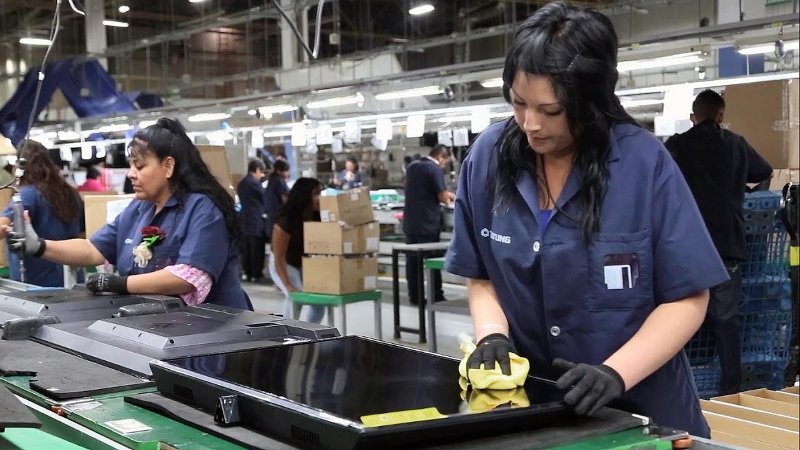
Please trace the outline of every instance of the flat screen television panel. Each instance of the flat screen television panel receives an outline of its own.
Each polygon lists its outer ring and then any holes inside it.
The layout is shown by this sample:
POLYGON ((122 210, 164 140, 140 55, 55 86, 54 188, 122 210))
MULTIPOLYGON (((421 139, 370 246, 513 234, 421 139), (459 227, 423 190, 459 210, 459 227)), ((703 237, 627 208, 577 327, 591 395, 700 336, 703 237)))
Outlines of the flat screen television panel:
POLYGON ((552 424, 571 414, 561 400, 563 393, 546 382, 530 377, 523 388, 509 391, 474 391, 459 383, 458 360, 407 347, 361 337, 350 336, 340 338, 221 354, 190 357, 151 363, 159 391, 214 413, 222 396, 234 396, 239 419, 242 424, 307 448, 345 449, 407 446, 412 444, 520 429, 529 429, 552 424))

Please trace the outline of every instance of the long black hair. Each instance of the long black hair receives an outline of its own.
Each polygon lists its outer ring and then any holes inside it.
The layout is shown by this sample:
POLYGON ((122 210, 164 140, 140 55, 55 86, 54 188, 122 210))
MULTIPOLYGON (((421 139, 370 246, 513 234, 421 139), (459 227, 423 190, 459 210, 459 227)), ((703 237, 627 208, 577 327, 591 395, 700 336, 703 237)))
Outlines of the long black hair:
POLYGON ((131 156, 151 153, 162 161, 169 156, 175 160, 173 175, 169 180, 171 192, 176 198, 180 204, 188 193, 198 193, 208 196, 222 213, 225 220, 230 239, 239 239, 239 227, 232 197, 214 177, 200 155, 199 151, 189 138, 183 126, 178 121, 164 117, 158 120, 156 124, 137 131, 128 148, 131 156))
POLYGON ((290 234, 295 230, 303 230, 303 221, 310 221, 314 218, 313 198, 314 194, 321 192, 323 186, 321 182, 315 178, 302 177, 296 180, 288 194, 286 203, 280 208, 275 217, 275 223, 283 218, 291 229, 285 231, 290 234))
POLYGON ((64 180, 58 167, 49 156, 46 148, 39 142, 30 139, 22 141, 19 145, 19 165, 24 160, 24 173, 20 180, 19 185, 32 185, 43 195, 57 217, 66 223, 79 220, 82 213, 82 202, 77 191, 64 180))
MULTIPOLYGON (((618 39, 609 18, 596 11, 555 2, 539 9, 518 27, 513 44, 506 57, 503 75, 503 94, 507 102, 511 102, 510 89, 517 72, 547 76, 559 101, 565 109, 568 125, 576 147, 573 166, 583 173, 582 185, 578 193, 582 209, 579 223, 587 242, 599 227, 602 200, 608 180, 608 157, 610 150, 610 127, 617 123, 637 123, 624 109, 613 91, 619 75, 616 69, 618 39)), ((516 181, 526 170, 537 180, 537 159, 529 145, 525 134, 511 118, 502 132, 497 167, 495 208, 502 208, 508 205, 514 193, 516 181)))

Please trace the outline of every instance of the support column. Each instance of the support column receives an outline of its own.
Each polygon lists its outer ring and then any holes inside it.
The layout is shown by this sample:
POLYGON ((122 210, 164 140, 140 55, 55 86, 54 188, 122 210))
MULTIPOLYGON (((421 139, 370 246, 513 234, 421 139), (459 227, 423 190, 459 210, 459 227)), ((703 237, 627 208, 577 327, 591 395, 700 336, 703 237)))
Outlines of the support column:
MULTIPOLYGON (((85 27, 86 49, 87 53, 91 56, 97 55, 103 53, 107 47, 106 27, 101 23, 105 20, 104 4, 103 0, 84 0, 83 4, 85 8, 85 27)), ((101 65, 107 70, 108 67, 106 58, 97 58, 101 65)))
MULTIPOLYGON (((280 27, 281 29, 281 52, 282 70, 288 70, 293 69, 297 64, 297 57, 298 41, 289 24, 285 18, 281 17, 280 27)), ((298 23, 294 0, 281 0, 281 6, 285 11, 290 19, 296 24, 298 23)))

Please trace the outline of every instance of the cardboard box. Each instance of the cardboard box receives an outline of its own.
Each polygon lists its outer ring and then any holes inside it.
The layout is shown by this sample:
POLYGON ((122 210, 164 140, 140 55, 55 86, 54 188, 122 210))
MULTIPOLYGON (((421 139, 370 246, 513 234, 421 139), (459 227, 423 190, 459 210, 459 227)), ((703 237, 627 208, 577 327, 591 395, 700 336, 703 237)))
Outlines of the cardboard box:
POLYGON ((343 222, 352 226, 358 225, 371 222, 375 220, 371 204, 369 187, 363 187, 342 192, 337 195, 322 195, 320 198, 320 213, 322 222, 343 222))
POLYGON ((800 395, 800 386, 793 386, 791 387, 787 387, 781 390, 781 392, 787 392, 792 394, 796 394, 800 395))
POLYGON ((375 222, 350 227, 331 222, 304 222, 304 252, 310 254, 328 254, 332 255, 376 253, 379 249, 379 224, 375 222))
POLYGON ((90 237, 98 230, 106 224, 112 222, 117 215, 123 211, 134 197, 136 196, 132 194, 126 194, 122 195, 83 195, 85 213, 86 231, 86 236, 90 237))
POLYGON ((700 400, 701 410, 710 412, 763 424, 792 431, 796 431, 800 430, 800 419, 743 406, 736 404, 716 401, 700 400))
POLYGON ((725 90, 724 95, 726 104, 724 121, 730 130, 742 135, 774 168, 785 168, 796 169, 800 168, 800 128, 798 112, 798 88, 800 80, 784 80, 728 86, 725 90))
POLYGON ((759 441, 751 438, 713 430, 711 432, 711 437, 712 441, 717 441, 737 446, 745 449, 768 450, 784 450, 782 447, 775 445, 759 441))
POLYGON ((303 258, 303 291, 305 292, 337 295, 354 293, 376 289, 377 277, 377 257, 316 256, 303 258))
MULTIPOLYGON (((731 435, 742 436, 757 442, 788 449, 800 449, 800 433, 745 420, 727 416, 707 411, 702 412, 712 430, 716 432, 726 433, 731 435)), ((762 448, 759 444, 752 448, 762 448)), ((717 434, 717 438, 721 437, 717 434)))
MULTIPOLYGON (((770 183, 770 190, 782 190, 785 185, 790 182, 800 182, 800 169, 775 169, 770 183)), ((800 152, 800 149, 797 150, 800 152)))
POLYGON ((711 398, 712 401, 716 401, 741 405, 742 406, 796 418, 800 417, 800 412, 797 405, 772 399, 757 395, 753 395, 744 393, 711 398))
POLYGON ((753 390, 741 392, 742 395, 750 395, 772 400, 778 401, 791 404, 800 407, 800 398, 798 395, 785 392, 776 391, 772 391, 765 388, 762 388, 753 390))
POLYGON ((217 180, 229 193, 233 198, 235 195, 235 186, 232 182, 230 167, 224 146, 200 145, 197 147, 203 160, 209 168, 212 174, 217 180))

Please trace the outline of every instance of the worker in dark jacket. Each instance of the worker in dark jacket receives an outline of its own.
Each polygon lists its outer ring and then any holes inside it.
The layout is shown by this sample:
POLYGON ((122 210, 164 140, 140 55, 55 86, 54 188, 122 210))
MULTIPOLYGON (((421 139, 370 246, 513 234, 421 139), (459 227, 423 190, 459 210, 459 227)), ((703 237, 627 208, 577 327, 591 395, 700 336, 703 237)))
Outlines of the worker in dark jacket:
POLYGON ((741 295, 741 263, 745 258, 745 238, 742 206, 747 183, 759 183, 769 179, 773 169, 752 147, 743 137, 720 126, 724 119, 725 102, 721 95, 712 90, 704 90, 693 101, 691 119, 694 126, 685 133, 675 135, 668 139, 665 145, 672 154, 689 185, 714 244, 728 271, 730 280, 711 288, 706 320, 714 332, 721 369, 721 395, 738 392, 741 380, 740 324, 738 318, 738 307, 741 295))
POLYGON ((248 175, 241 180, 237 187, 237 192, 241 206, 240 219, 243 235, 241 253, 243 272, 242 277, 244 281, 257 281, 262 278, 264 268, 266 240, 267 236, 266 225, 266 206, 265 191, 261 184, 261 180, 265 175, 266 166, 261 159, 252 159, 248 165, 248 175))

